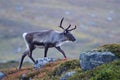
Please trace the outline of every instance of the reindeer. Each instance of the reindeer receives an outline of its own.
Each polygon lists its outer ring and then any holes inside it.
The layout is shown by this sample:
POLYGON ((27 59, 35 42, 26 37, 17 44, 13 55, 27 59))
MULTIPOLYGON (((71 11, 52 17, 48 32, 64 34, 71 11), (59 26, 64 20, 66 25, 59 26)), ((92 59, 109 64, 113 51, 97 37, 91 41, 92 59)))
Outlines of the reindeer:
POLYGON ((74 28, 70 29, 71 25, 71 24, 65 29, 66 28, 62 27, 62 23, 64 19, 63 17, 60 22, 60 26, 59 26, 62 30, 63 28, 63 32, 61 32, 53 30, 44 30, 37 32, 35 32, 23 33, 23 37, 26 44, 26 48, 27 47, 21 58, 21 60, 19 64, 19 67, 17 68, 21 69, 22 64, 25 57, 28 55, 28 56, 34 63, 35 65, 36 61, 33 59, 32 55, 32 51, 36 48, 42 48, 46 49, 44 51, 44 57, 47 57, 47 53, 49 48, 55 47, 56 49, 62 53, 65 59, 67 58, 64 52, 61 48, 60 46, 64 43, 67 42, 71 41, 74 42, 76 40, 74 36, 70 33, 72 30, 76 29, 76 24, 74 28))

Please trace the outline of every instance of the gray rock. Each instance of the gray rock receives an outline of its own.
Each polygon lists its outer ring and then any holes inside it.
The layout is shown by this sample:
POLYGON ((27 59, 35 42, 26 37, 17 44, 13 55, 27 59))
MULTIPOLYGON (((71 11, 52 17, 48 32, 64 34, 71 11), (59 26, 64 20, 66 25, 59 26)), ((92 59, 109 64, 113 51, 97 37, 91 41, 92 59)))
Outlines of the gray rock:
POLYGON ((95 67, 105 63, 110 62, 116 59, 115 55, 113 53, 109 52, 98 52, 94 51, 90 51, 88 52, 84 52, 80 54, 80 65, 82 69, 83 70, 87 70, 95 68, 95 67))
POLYGON ((64 73, 66 74, 62 76, 60 80, 66 80, 71 76, 76 73, 75 71, 71 71, 66 73, 64 73))
POLYGON ((66 16, 67 15, 70 15, 72 13, 69 11, 65 11, 66 16))
POLYGON ((36 65, 35 63, 34 66, 35 69, 43 67, 45 65, 50 62, 54 62, 58 59, 49 58, 45 57, 46 58, 41 58, 36 61, 36 65))
POLYGON ((16 8, 16 10, 20 12, 23 11, 24 7, 21 5, 17 5, 16 8))
POLYGON ((109 16, 105 19, 109 22, 110 22, 114 19, 110 16, 109 16))
POLYGON ((6 75, 2 72, 0 72, 0 80, 2 80, 6 75))
POLYGON ((88 25, 89 24, 91 26, 96 26, 96 22, 92 21, 89 21, 88 25))
POLYGON ((96 18, 98 16, 94 13, 93 13, 91 14, 90 15, 91 18, 96 18))
POLYGON ((30 78, 25 75, 27 74, 22 74, 22 77, 21 75, 20 80, 32 80, 30 78))

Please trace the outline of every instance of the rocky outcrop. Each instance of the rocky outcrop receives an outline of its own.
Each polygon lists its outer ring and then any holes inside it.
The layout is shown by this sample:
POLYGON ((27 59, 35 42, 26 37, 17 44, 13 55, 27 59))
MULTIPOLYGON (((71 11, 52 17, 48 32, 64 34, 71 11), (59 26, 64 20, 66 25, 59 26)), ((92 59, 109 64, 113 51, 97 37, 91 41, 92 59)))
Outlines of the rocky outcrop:
POLYGON ((110 62, 116 59, 115 55, 113 53, 109 52, 101 52, 93 51, 89 51, 87 52, 82 52, 80 55, 80 65, 82 69, 83 70, 87 70, 95 68, 95 67, 105 63, 110 62))
POLYGON ((35 63, 34 66, 35 69, 43 67, 44 65, 50 62, 54 62, 58 59, 56 59, 45 57, 46 58, 41 58, 36 61, 36 65, 35 63))

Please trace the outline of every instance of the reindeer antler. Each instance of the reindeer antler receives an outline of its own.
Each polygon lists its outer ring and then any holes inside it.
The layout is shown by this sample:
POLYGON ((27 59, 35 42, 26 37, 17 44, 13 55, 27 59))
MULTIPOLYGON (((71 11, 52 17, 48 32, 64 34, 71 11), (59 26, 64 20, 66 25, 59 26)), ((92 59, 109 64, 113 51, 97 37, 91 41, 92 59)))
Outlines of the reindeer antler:
POLYGON ((63 17, 60 22, 60 23, 59 27, 63 29, 63 30, 71 31, 75 29, 76 29, 76 24, 74 28, 70 29, 69 29, 71 26, 71 24, 68 24, 70 25, 66 28, 67 29, 63 28, 62 23, 64 19, 64 17, 63 17))
POLYGON ((69 24, 69 26, 65 29, 68 30, 71 26, 71 24, 69 24))
POLYGON ((68 31, 71 31, 77 28, 76 24, 75 27, 71 29, 68 28, 68 31))
POLYGON ((62 23, 64 19, 64 17, 63 17, 60 22, 60 26, 59 27, 63 29, 64 30, 66 30, 62 27, 62 23))

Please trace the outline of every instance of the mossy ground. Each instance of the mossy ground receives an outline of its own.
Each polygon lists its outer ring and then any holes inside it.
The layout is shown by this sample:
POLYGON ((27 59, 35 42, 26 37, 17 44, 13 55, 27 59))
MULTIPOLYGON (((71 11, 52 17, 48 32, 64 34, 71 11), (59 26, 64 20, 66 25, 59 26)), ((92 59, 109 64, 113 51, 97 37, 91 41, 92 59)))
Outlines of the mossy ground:
POLYGON ((27 78, 31 78, 33 80, 40 80, 38 79, 45 80, 58 80, 60 79, 62 75, 68 71, 75 71, 76 73, 67 80, 81 80, 79 79, 84 80, 119 80, 120 78, 120 60, 113 61, 113 62, 102 65, 92 70, 84 71, 82 71, 79 65, 79 60, 71 60, 63 61, 65 60, 61 60, 53 63, 51 63, 47 64, 46 66, 39 70, 40 69, 36 70, 35 70, 31 67, 25 67, 21 70, 13 69, 7 69, 2 71, 7 75, 4 79, 5 80, 19 80, 21 78, 22 74, 25 74, 27 78))
POLYGON ((6 74, 6 78, 5 76, 4 80, 17 80, 21 79, 22 74, 25 74, 26 76, 26 78, 31 78, 33 80, 40 80, 38 79, 43 80, 49 80, 49 77, 47 77, 51 74, 49 73, 52 73, 56 68, 57 67, 62 63, 67 62, 65 61, 70 61, 68 60, 58 60, 58 61, 51 63, 50 63, 46 65, 42 68, 40 69, 35 69, 37 70, 33 69, 33 67, 32 66, 28 67, 29 66, 24 67, 20 70, 19 70, 16 68, 12 68, 2 69, 4 70, 1 69, 2 72, 6 74))
POLYGON ((18 70, 15 68, 9 68, 4 70, 0 70, 6 74, 6 78, 5 76, 4 80, 19 80, 21 78, 22 74, 25 74, 27 78, 31 78, 33 80, 60 80, 61 76, 63 76, 66 72, 71 71, 75 71, 76 73, 67 79, 70 80, 120 80, 120 66, 119 51, 120 45, 118 44, 109 44, 107 45, 101 46, 96 49, 98 51, 105 51, 105 50, 113 52, 118 58, 118 59, 112 62, 104 64, 95 68, 91 70, 86 71, 82 71, 80 67, 79 61, 78 59, 70 60, 59 60, 55 62, 51 63, 48 64, 43 67, 43 68, 35 70, 31 67, 24 67, 23 69, 19 70, 18 70))
POLYGON ((46 79, 55 80, 59 80, 64 73, 68 71, 76 71, 76 73, 72 76, 67 79, 68 80, 119 80, 120 78, 120 60, 112 61, 114 62, 104 64, 92 70, 84 71, 82 71, 79 65, 79 61, 77 60, 70 60, 72 61, 68 61, 63 63, 58 67, 51 73, 50 72, 48 76, 47 74, 47 79, 45 78, 43 79, 48 80, 46 79))
POLYGON ((74 80, 72 79, 79 80, 119 80, 120 78, 120 44, 108 44, 101 46, 93 50, 102 52, 106 51, 109 51, 116 55, 118 58, 119 59, 110 63, 102 64, 104 65, 99 66, 96 68, 92 70, 84 71, 80 72, 82 71, 78 69, 76 74, 70 77, 68 80, 74 80))
POLYGON ((79 71, 79 70, 72 76, 67 80, 74 80, 72 79, 77 80, 119 80, 120 78, 120 60, 116 60, 116 61, 106 64, 100 66, 92 70, 84 71, 79 71))
POLYGON ((108 44, 101 46, 95 49, 97 51, 101 51, 99 52, 105 51, 109 51, 113 53, 119 58, 120 58, 120 44, 108 44))
POLYGON ((55 68, 55 70, 50 73, 43 79, 47 80, 48 79, 51 80, 59 80, 62 75, 66 72, 68 71, 72 71, 81 70, 80 67, 79 60, 78 60, 74 59, 76 60, 71 60, 65 61, 65 62, 60 64, 59 66, 55 68), (47 76, 47 79, 46 79, 46 78, 47 76))
MULTIPOLYGON (((17 68, 19 64, 19 62, 15 61, 9 61, 5 63, 0 63, 0 70, 12 68, 17 68)), ((23 65, 23 67, 30 66, 32 66, 32 63, 28 62, 24 62, 23 65)))

